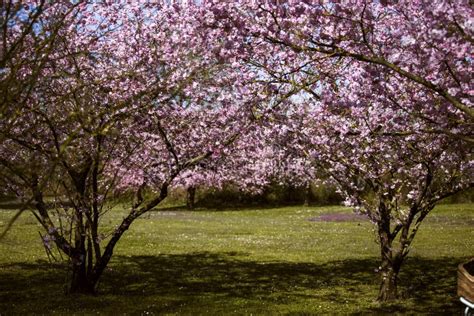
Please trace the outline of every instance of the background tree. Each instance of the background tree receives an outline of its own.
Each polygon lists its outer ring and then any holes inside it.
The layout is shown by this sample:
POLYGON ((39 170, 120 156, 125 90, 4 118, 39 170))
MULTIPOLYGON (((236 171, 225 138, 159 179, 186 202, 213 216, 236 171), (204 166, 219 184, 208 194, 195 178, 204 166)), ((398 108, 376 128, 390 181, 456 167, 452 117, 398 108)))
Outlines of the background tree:
POLYGON ((315 169, 308 158, 303 152, 298 144, 291 146, 290 142, 294 142, 295 138, 294 132, 289 130, 287 125, 286 116, 276 112, 273 107, 272 111, 267 112, 233 143, 232 147, 227 148, 221 152, 219 159, 201 163, 196 168, 189 170, 177 179, 176 185, 186 188, 201 186, 206 189, 224 190, 226 188, 232 188, 236 194, 249 195, 261 198, 276 188, 282 188, 285 195, 278 198, 286 202, 291 201, 287 195, 293 190, 298 189, 305 191, 304 197, 307 201, 308 185, 316 178, 315 169))

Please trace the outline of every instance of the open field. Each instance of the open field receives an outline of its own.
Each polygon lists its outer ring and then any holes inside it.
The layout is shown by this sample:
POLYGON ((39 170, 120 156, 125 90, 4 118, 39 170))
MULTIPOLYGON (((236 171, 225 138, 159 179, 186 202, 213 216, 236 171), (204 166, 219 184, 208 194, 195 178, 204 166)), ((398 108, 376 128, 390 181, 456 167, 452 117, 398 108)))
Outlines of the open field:
MULTIPOLYGON (((351 213, 348 209, 337 206, 329 207, 293 207, 266 209, 220 210, 199 210, 191 212, 177 208, 157 210, 136 221, 117 246, 113 259, 99 286, 99 295, 94 297, 64 295, 67 278, 67 267, 61 263, 49 263, 38 234, 39 228, 31 214, 23 214, 17 224, 0 244, 0 314, 48 313, 163 314, 294 314, 387 313, 416 314, 433 313, 457 314, 462 310, 456 294, 456 270, 459 263, 474 255, 474 204, 441 205, 427 218, 414 242, 412 251, 401 273, 402 299, 395 303, 381 305, 374 301, 378 288, 378 247, 372 225, 363 219, 342 215, 331 217, 328 213, 351 213)), ((104 220, 110 229, 125 213, 117 209, 104 220)), ((15 210, 0 210, 0 228, 4 226, 15 210)))

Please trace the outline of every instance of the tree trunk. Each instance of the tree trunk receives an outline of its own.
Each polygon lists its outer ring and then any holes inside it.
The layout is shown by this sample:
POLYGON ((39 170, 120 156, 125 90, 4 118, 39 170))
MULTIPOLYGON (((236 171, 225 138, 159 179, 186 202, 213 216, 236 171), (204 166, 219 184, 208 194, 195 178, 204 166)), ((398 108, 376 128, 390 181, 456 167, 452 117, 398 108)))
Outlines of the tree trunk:
POLYGON ((381 282, 378 297, 378 301, 384 302, 389 301, 396 300, 398 297, 398 276, 399 268, 394 267, 391 263, 387 262, 382 264, 383 266, 381 273, 381 282))
POLYGON ((194 209, 195 205, 195 199, 196 187, 192 186, 190 187, 188 187, 187 192, 186 200, 186 204, 187 208, 191 210, 194 209))
POLYGON ((284 188, 286 191, 286 201, 283 202, 286 204, 291 204, 291 203, 293 199, 293 188, 288 182, 284 188))
POLYGON ((386 206, 381 202, 379 209, 380 218, 377 224, 378 228, 378 235, 380 244, 381 262, 380 272, 381 274, 381 282, 378 297, 378 301, 384 302, 394 300, 398 298, 398 291, 397 287, 398 275, 403 258, 402 253, 393 248, 393 244, 392 244, 394 236, 391 232, 390 221, 390 213, 386 206))
POLYGON ((72 278, 69 290, 69 294, 80 294, 95 295, 95 282, 91 281, 88 277, 85 258, 82 258, 81 261, 73 260, 72 265, 73 265, 72 270, 72 278))
POLYGON ((304 206, 309 206, 311 198, 312 193, 311 189, 311 185, 309 181, 307 184, 306 182, 305 189, 304 202, 304 206))
POLYGON ((91 274, 88 276, 89 284, 95 287, 103 273, 111 258, 112 257, 115 246, 122 236, 124 232, 126 232, 135 219, 147 212, 163 201, 167 197, 168 193, 168 183, 172 181, 174 177, 167 183, 166 181, 161 187, 160 194, 138 209, 135 207, 132 209, 128 216, 123 219, 121 224, 116 228, 103 252, 102 256, 96 259, 96 263, 93 268, 91 274))

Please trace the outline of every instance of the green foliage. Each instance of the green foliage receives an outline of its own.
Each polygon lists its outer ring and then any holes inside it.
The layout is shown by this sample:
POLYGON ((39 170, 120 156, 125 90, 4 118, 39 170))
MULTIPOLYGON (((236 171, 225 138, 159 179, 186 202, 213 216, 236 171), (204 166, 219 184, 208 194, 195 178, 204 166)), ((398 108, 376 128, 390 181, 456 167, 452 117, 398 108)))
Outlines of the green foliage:
POLYGON ((220 189, 200 187, 197 190, 196 198, 197 206, 209 208, 223 208, 234 207, 265 205, 268 202, 266 198, 265 194, 254 194, 240 190, 238 187, 231 185, 227 185, 220 189))
MULTIPOLYGON (((213 208, 231 207, 272 206, 299 205, 304 203, 308 193, 306 188, 302 187, 296 187, 289 184, 272 184, 266 188, 260 193, 254 193, 244 192, 237 187, 229 185, 221 189, 217 189, 201 187, 198 188, 197 199, 197 205, 202 207, 213 208)), ((327 185, 311 185, 308 199, 311 205, 330 205, 339 204, 342 200, 340 196, 336 192, 335 188, 327 185)), ((184 190, 177 189, 169 201, 175 200, 178 205, 180 196, 184 199, 184 190)))
POLYGON ((470 189, 460 192, 459 193, 444 199, 442 203, 447 204, 451 204, 458 203, 456 204, 463 203, 474 203, 474 188, 470 188, 470 189))
MULTIPOLYGON (((351 212, 342 207, 292 207, 268 209, 210 210, 187 211, 180 208, 159 209, 138 220, 117 246, 116 254, 99 286, 99 295, 95 297, 64 295, 68 270, 63 262, 49 263, 38 235, 39 228, 31 215, 25 213, 4 241, 0 242, 0 310, 2 315, 34 313, 81 314, 183 314, 187 315, 216 314, 356 314, 457 314, 462 310, 456 295, 456 274, 457 264, 466 260, 474 253, 474 204, 441 205, 428 217, 415 241, 409 258, 401 273, 402 299, 394 303, 382 305, 374 301, 378 287, 377 273, 379 251, 372 225, 368 222, 360 219, 344 222, 310 221, 324 214, 351 212)), ((104 229, 110 229, 126 212, 118 208, 106 215, 104 229)), ((0 210, 0 228, 5 225, 15 211, 0 210)))
POLYGON ((327 185, 322 184, 318 186, 311 186, 311 190, 312 196, 310 200, 312 204, 317 205, 329 205, 340 204, 343 200, 341 196, 337 193, 335 187, 327 185))

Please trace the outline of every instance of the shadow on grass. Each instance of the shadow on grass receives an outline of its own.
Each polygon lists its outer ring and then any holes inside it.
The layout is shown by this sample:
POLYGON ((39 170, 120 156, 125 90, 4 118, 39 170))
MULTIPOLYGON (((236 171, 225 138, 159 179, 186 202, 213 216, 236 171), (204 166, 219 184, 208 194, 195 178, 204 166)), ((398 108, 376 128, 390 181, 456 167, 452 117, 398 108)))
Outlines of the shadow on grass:
POLYGON ((401 277, 403 301, 381 305, 371 302, 378 286, 374 270, 377 266, 377 259, 352 259, 321 264, 306 263, 246 261, 237 257, 238 253, 193 253, 178 255, 116 257, 110 269, 106 271, 99 289, 99 295, 94 297, 64 295, 66 267, 42 262, 32 264, 20 263, 0 266, 0 310, 8 314, 31 312, 39 313, 55 311, 60 312, 76 311, 89 313, 96 312, 141 313, 147 309, 156 313, 173 313, 181 311, 185 305, 197 314, 204 313, 206 306, 221 305, 221 311, 233 310, 239 306, 253 306, 257 312, 264 313, 268 304, 278 304, 283 312, 285 304, 301 304, 301 313, 315 312, 308 305, 331 301, 337 305, 349 307, 346 312, 359 313, 443 313, 454 314, 459 312, 461 307, 455 294, 456 278, 456 269, 459 259, 445 258, 432 260, 420 258, 410 258, 401 277), (410 301, 408 306, 405 302, 406 298, 410 301))

